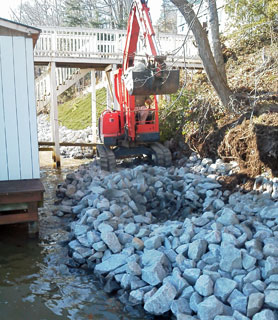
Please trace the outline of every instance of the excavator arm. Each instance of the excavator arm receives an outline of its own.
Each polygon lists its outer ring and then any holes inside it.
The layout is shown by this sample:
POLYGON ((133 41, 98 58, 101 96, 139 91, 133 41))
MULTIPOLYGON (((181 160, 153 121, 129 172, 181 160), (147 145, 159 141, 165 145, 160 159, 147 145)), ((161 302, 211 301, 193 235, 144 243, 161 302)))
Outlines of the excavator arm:
MULTIPOLYGON (((124 124, 124 129, 120 130, 132 141, 136 141, 136 135, 136 121, 135 116, 136 108, 136 96, 141 96, 141 101, 144 96, 155 95, 170 94, 177 91, 179 84, 179 70, 173 70, 166 67, 165 61, 166 57, 160 55, 158 47, 155 38, 155 33, 152 24, 147 1, 143 0, 134 0, 130 12, 127 29, 127 35, 124 49, 122 66, 115 75, 115 88, 117 99, 120 105, 121 111, 121 123, 124 124), (143 40, 143 45, 145 56, 140 56, 141 61, 135 60, 138 47, 139 38, 143 40)), ((150 130, 159 133, 158 114, 158 104, 155 96, 155 121, 153 126, 145 129, 141 127, 141 130, 150 130)))
POLYGON ((151 22, 151 18, 149 13, 149 9, 145 0, 135 0, 132 5, 128 22, 127 36, 126 41, 124 52, 123 63, 123 69, 124 73, 130 66, 131 68, 134 64, 134 60, 137 48, 139 33, 143 34, 144 39, 147 50, 147 54, 151 56, 155 57, 159 55, 159 50, 157 44, 155 40, 155 33, 151 22))
POLYGON ((154 159, 157 165, 167 166, 171 165, 171 153, 167 148, 158 142, 160 140, 159 125, 158 106, 156 95, 169 94, 177 91, 179 84, 179 70, 174 70, 166 66, 165 61, 166 57, 160 55, 158 47, 155 39, 155 33, 151 21, 147 0, 134 0, 131 9, 128 22, 126 42, 124 48, 123 60, 122 67, 117 70, 114 74, 114 82, 115 94, 121 110, 107 110, 101 114, 99 125, 100 131, 100 139, 104 144, 97 147, 100 158, 101 167, 106 170, 112 170, 116 165, 115 158, 119 158, 144 154, 154 159), (143 47, 145 50, 145 56, 140 56, 139 62, 137 52, 139 40, 143 39, 143 47), (150 95, 154 95, 154 104, 149 103, 149 107, 144 106, 150 95))

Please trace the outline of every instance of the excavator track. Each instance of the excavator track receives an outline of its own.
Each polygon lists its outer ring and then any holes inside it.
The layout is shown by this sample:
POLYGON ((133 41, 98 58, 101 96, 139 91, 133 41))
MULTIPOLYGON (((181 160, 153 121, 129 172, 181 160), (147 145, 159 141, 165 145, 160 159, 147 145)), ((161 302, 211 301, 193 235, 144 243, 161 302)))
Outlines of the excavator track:
POLYGON ((97 145, 97 152, 100 159, 100 165, 102 170, 109 171, 113 171, 116 167, 116 159, 114 154, 112 150, 104 145, 97 145))
POLYGON ((170 150, 166 147, 161 144, 162 143, 155 142, 150 145, 150 147, 153 151, 154 152, 156 165, 168 167, 171 166, 172 162, 172 156, 170 150))

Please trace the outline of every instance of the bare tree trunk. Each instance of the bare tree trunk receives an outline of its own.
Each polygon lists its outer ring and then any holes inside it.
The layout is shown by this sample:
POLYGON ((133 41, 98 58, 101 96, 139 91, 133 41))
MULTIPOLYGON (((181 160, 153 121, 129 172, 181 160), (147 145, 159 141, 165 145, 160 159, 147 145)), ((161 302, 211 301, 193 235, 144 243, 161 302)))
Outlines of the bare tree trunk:
POLYGON ((191 4, 186 0, 171 0, 172 3, 177 6, 177 7, 184 17, 186 22, 188 26, 190 26, 195 38, 197 44, 200 57, 209 80, 210 81, 223 105, 231 110, 231 105, 230 103, 233 96, 232 92, 229 88, 226 83, 223 79, 218 69, 212 54, 207 35, 205 31, 201 25, 195 13, 192 8, 191 4))
POLYGON ((227 79, 224 61, 221 46, 219 28, 219 24, 218 15, 217 11, 216 0, 206 0, 207 2, 209 13, 209 32, 210 40, 212 51, 216 64, 221 75, 224 81, 227 83, 227 79))

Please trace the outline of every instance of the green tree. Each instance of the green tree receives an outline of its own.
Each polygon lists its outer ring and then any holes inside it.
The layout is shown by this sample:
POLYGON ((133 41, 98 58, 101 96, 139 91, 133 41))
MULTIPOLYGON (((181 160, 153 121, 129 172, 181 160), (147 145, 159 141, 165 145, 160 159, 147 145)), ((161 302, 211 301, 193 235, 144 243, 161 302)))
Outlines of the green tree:
POLYGON ((168 33, 177 33, 177 10, 176 6, 172 4, 170 0, 162 0, 161 10, 159 19, 157 23, 157 27, 159 32, 168 33))
POLYGON ((78 0, 66 0, 65 2, 64 19, 64 23, 65 25, 73 27, 78 26, 84 26, 85 23, 86 25, 86 20, 84 16, 83 15, 82 1, 78 0))

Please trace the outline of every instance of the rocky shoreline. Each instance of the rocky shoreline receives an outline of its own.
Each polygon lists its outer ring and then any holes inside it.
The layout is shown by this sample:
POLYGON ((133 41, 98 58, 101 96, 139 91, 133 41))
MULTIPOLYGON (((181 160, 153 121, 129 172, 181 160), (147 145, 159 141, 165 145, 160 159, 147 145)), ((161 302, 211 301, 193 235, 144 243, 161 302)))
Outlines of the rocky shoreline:
POLYGON ((209 159, 199 159, 195 154, 188 159, 179 160, 180 167, 165 168, 142 165, 133 168, 119 169, 115 173, 102 172, 96 161, 87 166, 81 166, 77 172, 68 174, 64 183, 58 187, 57 194, 60 203, 58 207, 57 215, 62 216, 66 213, 74 214, 75 220, 71 223, 68 244, 71 266, 92 270, 100 278, 106 292, 117 294, 121 302, 127 307, 142 306, 149 313, 155 315, 173 315, 179 320, 192 319, 211 320, 245 319, 266 320, 278 319, 278 222, 277 183, 276 179, 268 180, 263 177, 257 179, 252 192, 246 193, 238 191, 233 193, 223 189, 218 179, 237 170, 236 163, 227 164, 218 159, 215 164, 209 159))
MULTIPOLYGON (((93 141, 92 132, 92 128, 88 127, 82 130, 71 130, 64 126, 59 126, 59 134, 60 142, 88 143, 90 143, 93 141)), ((62 156, 66 158, 70 158, 79 159, 87 158, 89 159, 93 157, 92 149, 87 147, 60 147, 60 151, 62 156)), ((37 117, 38 131, 38 140, 42 142, 52 141, 51 134, 51 128, 49 120, 49 116, 46 114, 41 114, 37 117)))

